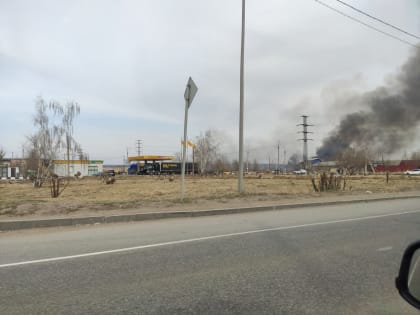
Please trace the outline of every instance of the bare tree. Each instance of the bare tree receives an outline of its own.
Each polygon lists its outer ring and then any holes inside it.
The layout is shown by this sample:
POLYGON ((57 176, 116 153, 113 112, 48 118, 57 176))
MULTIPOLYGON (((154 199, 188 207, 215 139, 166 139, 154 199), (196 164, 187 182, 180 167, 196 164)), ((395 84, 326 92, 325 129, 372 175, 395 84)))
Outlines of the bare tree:
POLYGON ((215 161, 214 160, 214 164, 212 168, 216 171, 217 174, 222 174, 226 171, 230 171, 231 167, 231 165, 227 157, 223 154, 219 154, 215 161))
POLYGON ((259 165, 256 159, 254 159, 253 162, 252 167, 253 171, 258 172, 259 170, 259 165))
POLYGON ((217 148, 218 146, 211 130, 207 130, 204 134, 202 133, 196 139, 196 158, 199 164, 200 170, 200 174, 204 174, 208 172, 212 162, 214 161, 217 156, 217 148))
POLYGON ((344 150, 335 156, 335 159, 341 163, 345 167, 346 167, 350 174, 361 173, 367 174, 370 165, 369 160, 370 162, 372 155, 368 149, 359 149, 349 148, 344 150))
POLYGON ((232 160, 231 165, 231 170, 236 172, 239 168, 239 161, 237 159, 233 159, 235 160, 232 160))
POLYGON ((67 154, 67 175, 69 175, 69 169, 70 151, 73 150, 77 151, 80 147, 73 137, 73 123, 75 116, 80 113, 80 108, 78 104, 71 102, 64 106, 54 101, 47 104, 42 97, 38 97, 36 101, 36 112, 33 121, 37 130, 29 139, 31 146, 30 152, 32 157, 38 159, 37 172, 33 187, 41 187, 48 177, 51 181, 52 192, 51 190, 52 197, 57 197, 60 193, 60 178, 51 172, 51 166, 53 161, 57 158, 61 148, 66 148, 67 154))
POLYGON ((413 153, 412 151, 411 158, 410 156, 411 160, 420 160, 420 151, 414 151, 413 153))
POLYGON ((26 153, 26 167, 27 171, 26 172, 26 176, 28 176, 32 179, 33 179, 35 175, 38 168, 39 163, 40 159, 38 153, 30 143, 25 151, 26 153))
POLYGON ((80 107, 77 103, 73 102, 69 102, 64 106, 57 102, 54 101, 50 103, 50 107, 54 112, 54 114, 61 116, 62 119, 60 128, 62 129, 63 134, 65 138, 63 142, 64 148, 66 149, 67 165, 67 177, 71 176, 70 175, 70 151, 79 151, 79 144, 75 140, 73 136, 74 129, 73 125, 75 117, 80 114, 80 107))
POLYGON ((6 154, 5 150, 1 147, 0 148, 0 160, 3 160, 6 154))
POLYGON ((89 160, 89 154, 83 151, 83 150, 80 144, 77 144, 78 148, 77 149, 78 159, 81 160, 89 160))
POLYGON ((34 154, 38 158, 36 178, 34 182, 34 187, 41 187, 49 174, 52 161, 56 158, 62 143, 63 130, 60 126, 54 125, 50 126, 50 119, 48 111, 49 105, 44 101, 42 97, 38 97, 35 106, 37 110, 33 119, 34 125, 38 130, 31 136, 29 138, 34 154))

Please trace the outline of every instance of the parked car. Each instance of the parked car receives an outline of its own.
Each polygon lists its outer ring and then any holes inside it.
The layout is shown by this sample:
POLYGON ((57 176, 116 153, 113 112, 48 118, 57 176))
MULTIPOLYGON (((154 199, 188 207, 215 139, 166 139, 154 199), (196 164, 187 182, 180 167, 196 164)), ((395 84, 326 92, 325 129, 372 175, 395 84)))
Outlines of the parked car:
POLYGON ((420 175, 420 169, 412 169, 414 170, 409 170, 404 173, 407 175, 420 175))
POLYGON ((294 174, 299 175, 307 175, 307 171, 304 169, 299 169, 301 170, 297 170, 293 172, 294 174))

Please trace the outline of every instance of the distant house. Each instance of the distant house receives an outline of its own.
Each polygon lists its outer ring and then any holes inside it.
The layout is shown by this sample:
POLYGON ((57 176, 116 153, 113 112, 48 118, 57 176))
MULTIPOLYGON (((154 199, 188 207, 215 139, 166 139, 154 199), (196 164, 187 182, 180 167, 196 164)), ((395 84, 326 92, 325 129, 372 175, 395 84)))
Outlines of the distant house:
POLYGON ((326 172, 330 173, 331 172, 336 173, 340 168, 341 170, 342 166, 339 161, 322 161, 319 159, 317 159, 315 163, 312 163, 312 170, 318 172, 326 172))
POLYGON ((0 179, 17 179, 21 177, 21 175, 19 167, 15 160, 11 159, 2 159, 4 160, 0 160, 0 179))
POLYGON ((53 160, 53 172, 59 176, 67 176, 67 165, 69 161, 69 176, 73 176, 80 172, 81 176, 90 176, 99 174, 103 172, 103 160, 69 160, 71 161, 63 160, 53 160))
POLYGON ((0 165, 0 179, 17 179, 21 177, 19 169, 19 167, 11 167, 7 165, 0 165))
POLYGON ((395 161, 378 161, 373 163, 376 172, 404 172, 408 170, 415 169, 419 169, 420 167, 420 160, 401 160, 395 161))

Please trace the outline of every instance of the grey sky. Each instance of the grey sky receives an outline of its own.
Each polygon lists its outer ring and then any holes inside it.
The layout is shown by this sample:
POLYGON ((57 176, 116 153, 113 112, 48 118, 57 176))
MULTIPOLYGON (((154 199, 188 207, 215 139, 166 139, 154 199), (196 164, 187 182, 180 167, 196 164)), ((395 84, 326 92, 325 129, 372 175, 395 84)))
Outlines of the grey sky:
MULTIPOLYGON (((183 95, 187 78, 191 75, 200 89, 190 109, 189 137, 193 138, 209 128, 218 130, 226 151, 234 158, 237 154, 239 95, 239 68, 241 0, 227 0, 85 1, 0 1, 0 144, 8 154, 21 155, 24 138, 31 133, 35 98, 41 94, 46 100, 55 99, 59 101, 74 100, 81 105, 81 114, 76 120, 75 136, 92 158, 104 159, 106 163, 120 163, 128 147, 130 156, 135 153, 135 140, 142 139, 146 154, 171 154, 180 148, 180 141, 183 131, 183 95)), ((252 159, 257 158, 262 162, 276 155, 275 147, 278 140, 289 154, 302 151, 297 132, 301 114, 307 114, 316 126, 310 149, 311 156, 325 135, 338 124, 341 115, 358 109, 357 105, 339 106, 352 95, 380 85, 398 70, 412 52, 413 48, 366 28, 331 11, 312 0, 279 1, 275 0, 248 0, 246 28, 245 139, 252 159)), ((413 33, 420 33, 420 0, 393 1, 389 0, 347 1, 353 5, 413 33)), ((334 0, 324 0, 328 4, 376 26, 380 25, 354 13, 334 0)), ((413 40, 389 29, 382 28, 407 40, 413 40)))

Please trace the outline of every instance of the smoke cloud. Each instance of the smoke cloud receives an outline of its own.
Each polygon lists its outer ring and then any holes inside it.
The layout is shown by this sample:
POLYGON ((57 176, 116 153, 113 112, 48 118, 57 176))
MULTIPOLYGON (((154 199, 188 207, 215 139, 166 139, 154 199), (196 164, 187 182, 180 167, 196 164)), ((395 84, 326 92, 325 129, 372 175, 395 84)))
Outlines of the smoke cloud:
POLYGON ((323 159, 331 159, 347 149, 351 148, 358 149, 368 149, 375 152, 390 154, 401 149, 414 140, 416 129, 420 121, 420 48, 415 52, 401 68, 400 72, 394 76, 392 82, 352 99, 361 103, 363 110, 346 115, 328 137, 324 139, 322 145, 317 151, 317 155, 323 159))

